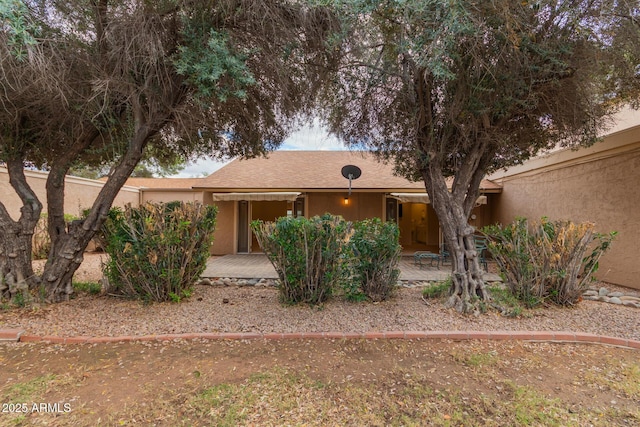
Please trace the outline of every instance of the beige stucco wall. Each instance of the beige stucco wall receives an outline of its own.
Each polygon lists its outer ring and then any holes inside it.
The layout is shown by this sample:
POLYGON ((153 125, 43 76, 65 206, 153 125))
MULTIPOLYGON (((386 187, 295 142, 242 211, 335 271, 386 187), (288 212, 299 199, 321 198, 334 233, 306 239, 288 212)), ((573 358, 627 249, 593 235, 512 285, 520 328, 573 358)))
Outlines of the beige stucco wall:
POLYGON ((617 230, 619 234, 610 251, 603 256, 597 276, 600 280, 633 288, 640 289, 640 126, 613 134, 589 149, 558 152, 503 173, 502 177, 496 174, 491 178, 503 184, 503 192, 498 198, 495 210, 495 218, 503 223, 512 222, 517 215, 536 220, 545 215, 552 219, 568 219, 574 221, 591 221, 596 223, 597 231, 605 233, 617 230))
POLYGON ((211 199, 211 195, 205 195, 205 203, 215 204, 218 207, 218 211, 216 227, 214 234, 214 241, 211 250, 212 255, 234 254, 236 250, 236 218, 237 214, 236 207, 236 202, 231 201, 221 202, 217 202, 207 201, 207 196, 211 199))
MULTIPOLYGON (((67 177, 65 187, 65 213, 79 216, 82 210, 91 207, 104 183, 100 181, 86 179, 74 177, 67 177)), ((9 183, 9 177, 6 167, 0 167, 0 200, 7 209, 12 218, 18 220, 20 213, 21 201, 9 183)), ((47 173, 36 171, 25 171, 25 175, 29 184, 43 205, 43 212, 46 212, 47 207, 46 198, 46 185, 47 173)), ((129 203, 134 206, 138 206, 139 202, 139 189, 126 186, 122 188, 114 201, 113 205, 122 207, 129 203)))
POLYGON ((383 205, 385 197, 383 193, 361 193, 353 192, 349 198, 349 204, 345 205, 344 200, 347 195, 347 192, 328 192, 326 193, 307 193, 308 210, 307 217, 311 217, 317 215, 321 215, 327 212, 336 215, 341 215, 345 220, 354 221, 376 217, 383 218, 383 205))

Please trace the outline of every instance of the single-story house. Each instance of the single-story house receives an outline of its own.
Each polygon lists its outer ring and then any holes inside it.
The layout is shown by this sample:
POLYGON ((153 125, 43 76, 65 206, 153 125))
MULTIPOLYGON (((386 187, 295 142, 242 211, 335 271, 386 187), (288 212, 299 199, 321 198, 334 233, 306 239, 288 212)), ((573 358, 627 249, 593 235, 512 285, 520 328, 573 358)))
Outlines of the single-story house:
MULTIPOLYGON (((393 165, 378 162, 374 156, 365 152, 337 151, 275 151, 266 157, 244 160, 236 159, 207 177, 184 182, 185 187, 180 188, 180 182, 172 179, 130 179, 126 184, 141 187, 144 201, 194 200, 217 205, 219 210, 217 227, 211 254, 229 254, 259 252, 260 248, 250 230, 250 223, 254 220, 272 221, 281 216, 300 216, 311 217, 329 212, 353 221, 376 217, 395 221, 400 225, 401 243, 406 250, 438 250, 442 239, 437 218, 430 204, 422 182, 413 182, 393 174, 393 165), (362 175, 350 181, 342 175, 342 168, 349 165, 356 166, 362 175)), ((501 190, 500 186, 486 179, 481 186, 481 195, 472 216, 471 224, 480 227, 493 222, 492 206, 501 190)))
MULTIPOLYGON (((234 161, 205 178, 174 179, 131 178, 115 200, 116 205, 131 204, 135 206, 145 201, 196 201, 219 206, 218 222, 212 254, 248 253, 260 251, 248 226, 254 219, 271 220, 284 215, 309 217, 329 212, 351 220, 378 217, 399 222, 404 251, 425 250, 437 251, 442 238, 435 213, 431 207, 423 183, 410 181, 393 175, 392 166, 379 163, 370 155, 360 152, 330 151, 277 151, 264 158, 234 161), (357 165, 363 174, 351 182, 342 175, 342 166, 357 165)), ((491 174, 481 185, 481 195, 470 219, 471 224, 478 227, 497 222, 509 223, 519 216, 535 219, 546 216, 553 220, 593 221, 601 234, 617 230, 618 235, 610 251, 600 261, 598 279, 640 290, 640 111, 626 110, 618 115, 615 126, 599 142, 588 148, 577 150, 559 150, 536 157, 518 166, 491 174)), ((91 204, 104 182, 68 177, 65 211, 76 215, 91 204)), ((6 169, 0 166, 0 199, 15 219, 20 214, 20 200, 10 186, 6 169)), ((27 179, 43 203, 46 172, 26 171, 27 179)))

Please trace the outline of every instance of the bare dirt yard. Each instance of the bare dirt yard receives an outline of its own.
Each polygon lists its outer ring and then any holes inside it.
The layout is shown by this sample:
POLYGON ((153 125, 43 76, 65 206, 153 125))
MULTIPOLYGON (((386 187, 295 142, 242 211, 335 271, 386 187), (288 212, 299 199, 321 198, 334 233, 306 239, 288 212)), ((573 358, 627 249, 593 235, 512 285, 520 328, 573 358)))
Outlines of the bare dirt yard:
MULTIPOLYGON (((388 340, 328 339, 278 340, 210 340, 154 341, 101 344, 0 343, 0 426, 89 426, 98 425, 219 426, 342 425, 369 426, 403 425, 472 426, 640 426, 640 352, 606 345, 542 343, 512 341, 388 340)), ((0 328, 19 327, 31 334, 109 336, 191 332, 281 332, 407 330, 552 330, 587 332, 636 339, 640 329, 640 310, 585 300, 573 309, 542 309, 513 319, 492 312, 476 317, 462 316, 443 308, 436 300, 426 305, 417 289, 403 289, 391 302, 358 304, 333 301, 322 307, 285 307, 279 304, 274 288, 197 286, 191 299, 179 304, 144 304, 101 295, 82 294, 68 302, 52 305, 0 309, 0 328)), ((96 280, 95 256, 77 275, 79 281, 96 280)))
POLYGON ((1 426, 34 425, 77 426, 104 425, 149 425, 168 426, 189 425, 264 426, 297 425, 338 426, 432 425, 444 426, 640 426, 640 364, 637 351, 594 345, 472 341, 467 342, 404 340, 321 340, 193 341, 64 345, 22 343, 0 345, 1 426))

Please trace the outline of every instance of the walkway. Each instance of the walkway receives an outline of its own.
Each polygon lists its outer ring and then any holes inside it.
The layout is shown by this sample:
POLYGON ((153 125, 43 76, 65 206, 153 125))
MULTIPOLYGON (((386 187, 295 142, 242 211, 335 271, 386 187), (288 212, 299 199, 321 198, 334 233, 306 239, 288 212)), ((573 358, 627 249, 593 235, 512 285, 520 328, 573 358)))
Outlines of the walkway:
MULTIPOLYGON (((201 277, 212 278, 224 278, 251 279, 255 278, 276 279, 277 275, 272 265, 265 254, 242 254, 240 255, 227 255, 220 257, 210 258, 204 271, 201 277)), ((444 281, 450 274, 450 266, 448 265, 438 268, 434 266, 424 265, 422 267, 414 265, 413 258, 409 257, 403 256, 400 263, 400 280, 409 281, 444 281)), ((487 273, 484 280, 491 281, 501 281, 501 279, 497 274, 487 273)))

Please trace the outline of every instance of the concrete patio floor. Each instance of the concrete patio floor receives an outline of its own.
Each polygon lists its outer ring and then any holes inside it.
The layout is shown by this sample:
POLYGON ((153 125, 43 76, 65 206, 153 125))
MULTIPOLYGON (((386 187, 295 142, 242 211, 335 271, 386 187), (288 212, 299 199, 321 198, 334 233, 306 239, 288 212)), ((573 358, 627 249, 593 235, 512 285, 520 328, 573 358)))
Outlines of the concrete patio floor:
MULTIPOLYGON (((248 279, 257 278, 276 279, 277 275, 272 265, 265 254, 241 254, 239 255, 227 255, 219 257, 213 257, 208 260, 206 268, 201 277, 212 278, 227 278, 248 279)), ((400 279, 410 281, 444 281, 450 274, 450 265, 441 266, 439 269, 435 266, 431 266, 427 263, 421 267, 414 265, 413 257, 403 256, 400 263, 400 279)), ((500 277, 496 274, 490 273, 486 273, 484 277, 486 281, 501 281, 500 277)))

